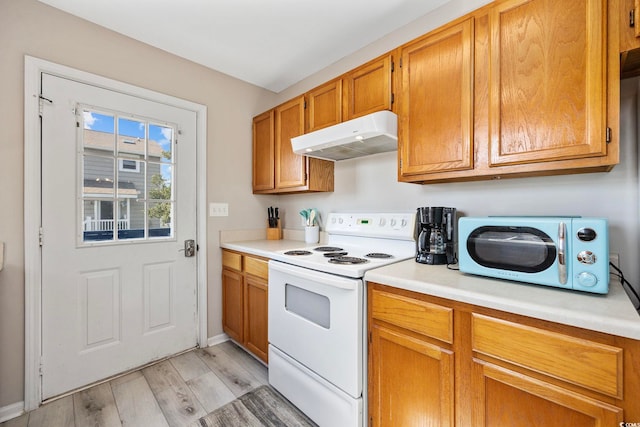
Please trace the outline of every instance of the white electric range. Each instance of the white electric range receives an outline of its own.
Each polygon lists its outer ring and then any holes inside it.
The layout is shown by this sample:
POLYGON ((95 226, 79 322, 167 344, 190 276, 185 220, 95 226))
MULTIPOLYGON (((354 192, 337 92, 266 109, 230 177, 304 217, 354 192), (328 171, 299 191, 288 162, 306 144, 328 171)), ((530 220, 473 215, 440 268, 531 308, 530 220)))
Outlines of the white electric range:
POLYGON ((328 236, 325 244, 274 253, 269 265, 269 383, 320 426, 364 426, 366 413, 366 389, 365 385, 366 349, 365 335, 366 295, 363 279, 365 272, 371 269, 412 258, 415 254, 415 213, 329 213, 325 229, 328 236))

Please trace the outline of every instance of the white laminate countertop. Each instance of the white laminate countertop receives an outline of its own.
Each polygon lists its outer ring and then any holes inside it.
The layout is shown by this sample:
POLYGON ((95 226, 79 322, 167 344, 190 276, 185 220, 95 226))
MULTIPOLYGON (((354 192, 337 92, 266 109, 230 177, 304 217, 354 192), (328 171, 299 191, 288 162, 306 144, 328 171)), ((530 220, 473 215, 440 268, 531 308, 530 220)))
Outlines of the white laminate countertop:
POLYGON ((443 265, 426 265, 409 260, 367 271, 365 280, 425 294, 554 322, 634 339, 640 339, 640 317, 619 281, 611 280, 608 294, 600 295, 549 287, 475 276, 448 269, 443 265))
MULTIPOLYGON (((412 259, 370 270, 365 273, 365 280, 443 298, 554 322, 634 339, 640 339, 640 317, 622 286, 617 280, 611 280, 609 294, 599 295, 548 287, 474 276, 448 269, 442 265, 431 265, 419 264, 412 259)), ((221 242, 221 248, 233 250, 271 259, 273 252, 316 246, 318 244, 307 244, 298 240, 259 240, 221 242)))
POLYGON ((298 249, 306 247, 313 248, 318 246, 318 243, 312 244, 306 244, 305 242, 297 240, 256 240, 227 242, 222 242, 220 246, 225 249, 233 250, 253 255, 269 258, 273 258, 273 253, 287 250, 298 249))

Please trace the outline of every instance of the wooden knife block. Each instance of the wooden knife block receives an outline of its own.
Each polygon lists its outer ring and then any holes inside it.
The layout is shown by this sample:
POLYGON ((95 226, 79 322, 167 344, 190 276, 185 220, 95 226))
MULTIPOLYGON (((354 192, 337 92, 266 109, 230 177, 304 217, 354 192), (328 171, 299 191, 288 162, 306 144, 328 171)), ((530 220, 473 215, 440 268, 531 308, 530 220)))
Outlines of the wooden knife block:
POLYGON ((278 227, 274 228, 267 227, 267 240, 278 240, 282 239, 282 234, 281 223, 279 219, 277 222, 277 226, 278 227))

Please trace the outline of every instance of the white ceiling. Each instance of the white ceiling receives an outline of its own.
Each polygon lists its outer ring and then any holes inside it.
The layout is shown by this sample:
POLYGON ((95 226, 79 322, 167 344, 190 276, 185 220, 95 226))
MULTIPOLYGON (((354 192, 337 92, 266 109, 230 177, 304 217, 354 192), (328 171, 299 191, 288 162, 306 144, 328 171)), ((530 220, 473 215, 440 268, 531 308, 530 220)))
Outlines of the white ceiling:
POLYGON ((44 3, 166 51, 253 84, 277 92, 284 89, 442 5, 450 0, 89 0, 38 0, 44 3))

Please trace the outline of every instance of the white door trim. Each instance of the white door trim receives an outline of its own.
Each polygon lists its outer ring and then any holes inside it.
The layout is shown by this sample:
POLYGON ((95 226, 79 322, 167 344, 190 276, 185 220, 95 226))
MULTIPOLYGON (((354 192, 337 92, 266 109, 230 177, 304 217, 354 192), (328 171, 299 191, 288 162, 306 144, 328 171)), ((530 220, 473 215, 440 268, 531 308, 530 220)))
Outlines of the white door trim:
POLYGON ((197 193, 196 219, 199 250, 197 254, 197 286, 198 344, 203 347, 207 345, 207 291, 206 178, 206 161, 207 107, 202 105, 47 61, 29 56, 25 56, 24 111, 24 223, 25 267, 25 387, 24 411, 33 410, 40 405, 42 396, 40 376, 41 356, 41 288, 42 282, 40 236, 41 214, 41 161, 39 112, 40 104, 39 96, 41 85, 40 75, 44 72, 61 77, 192 111, 196 113, 197 127, 196 143, 197 163, 196 167, 197 193))

